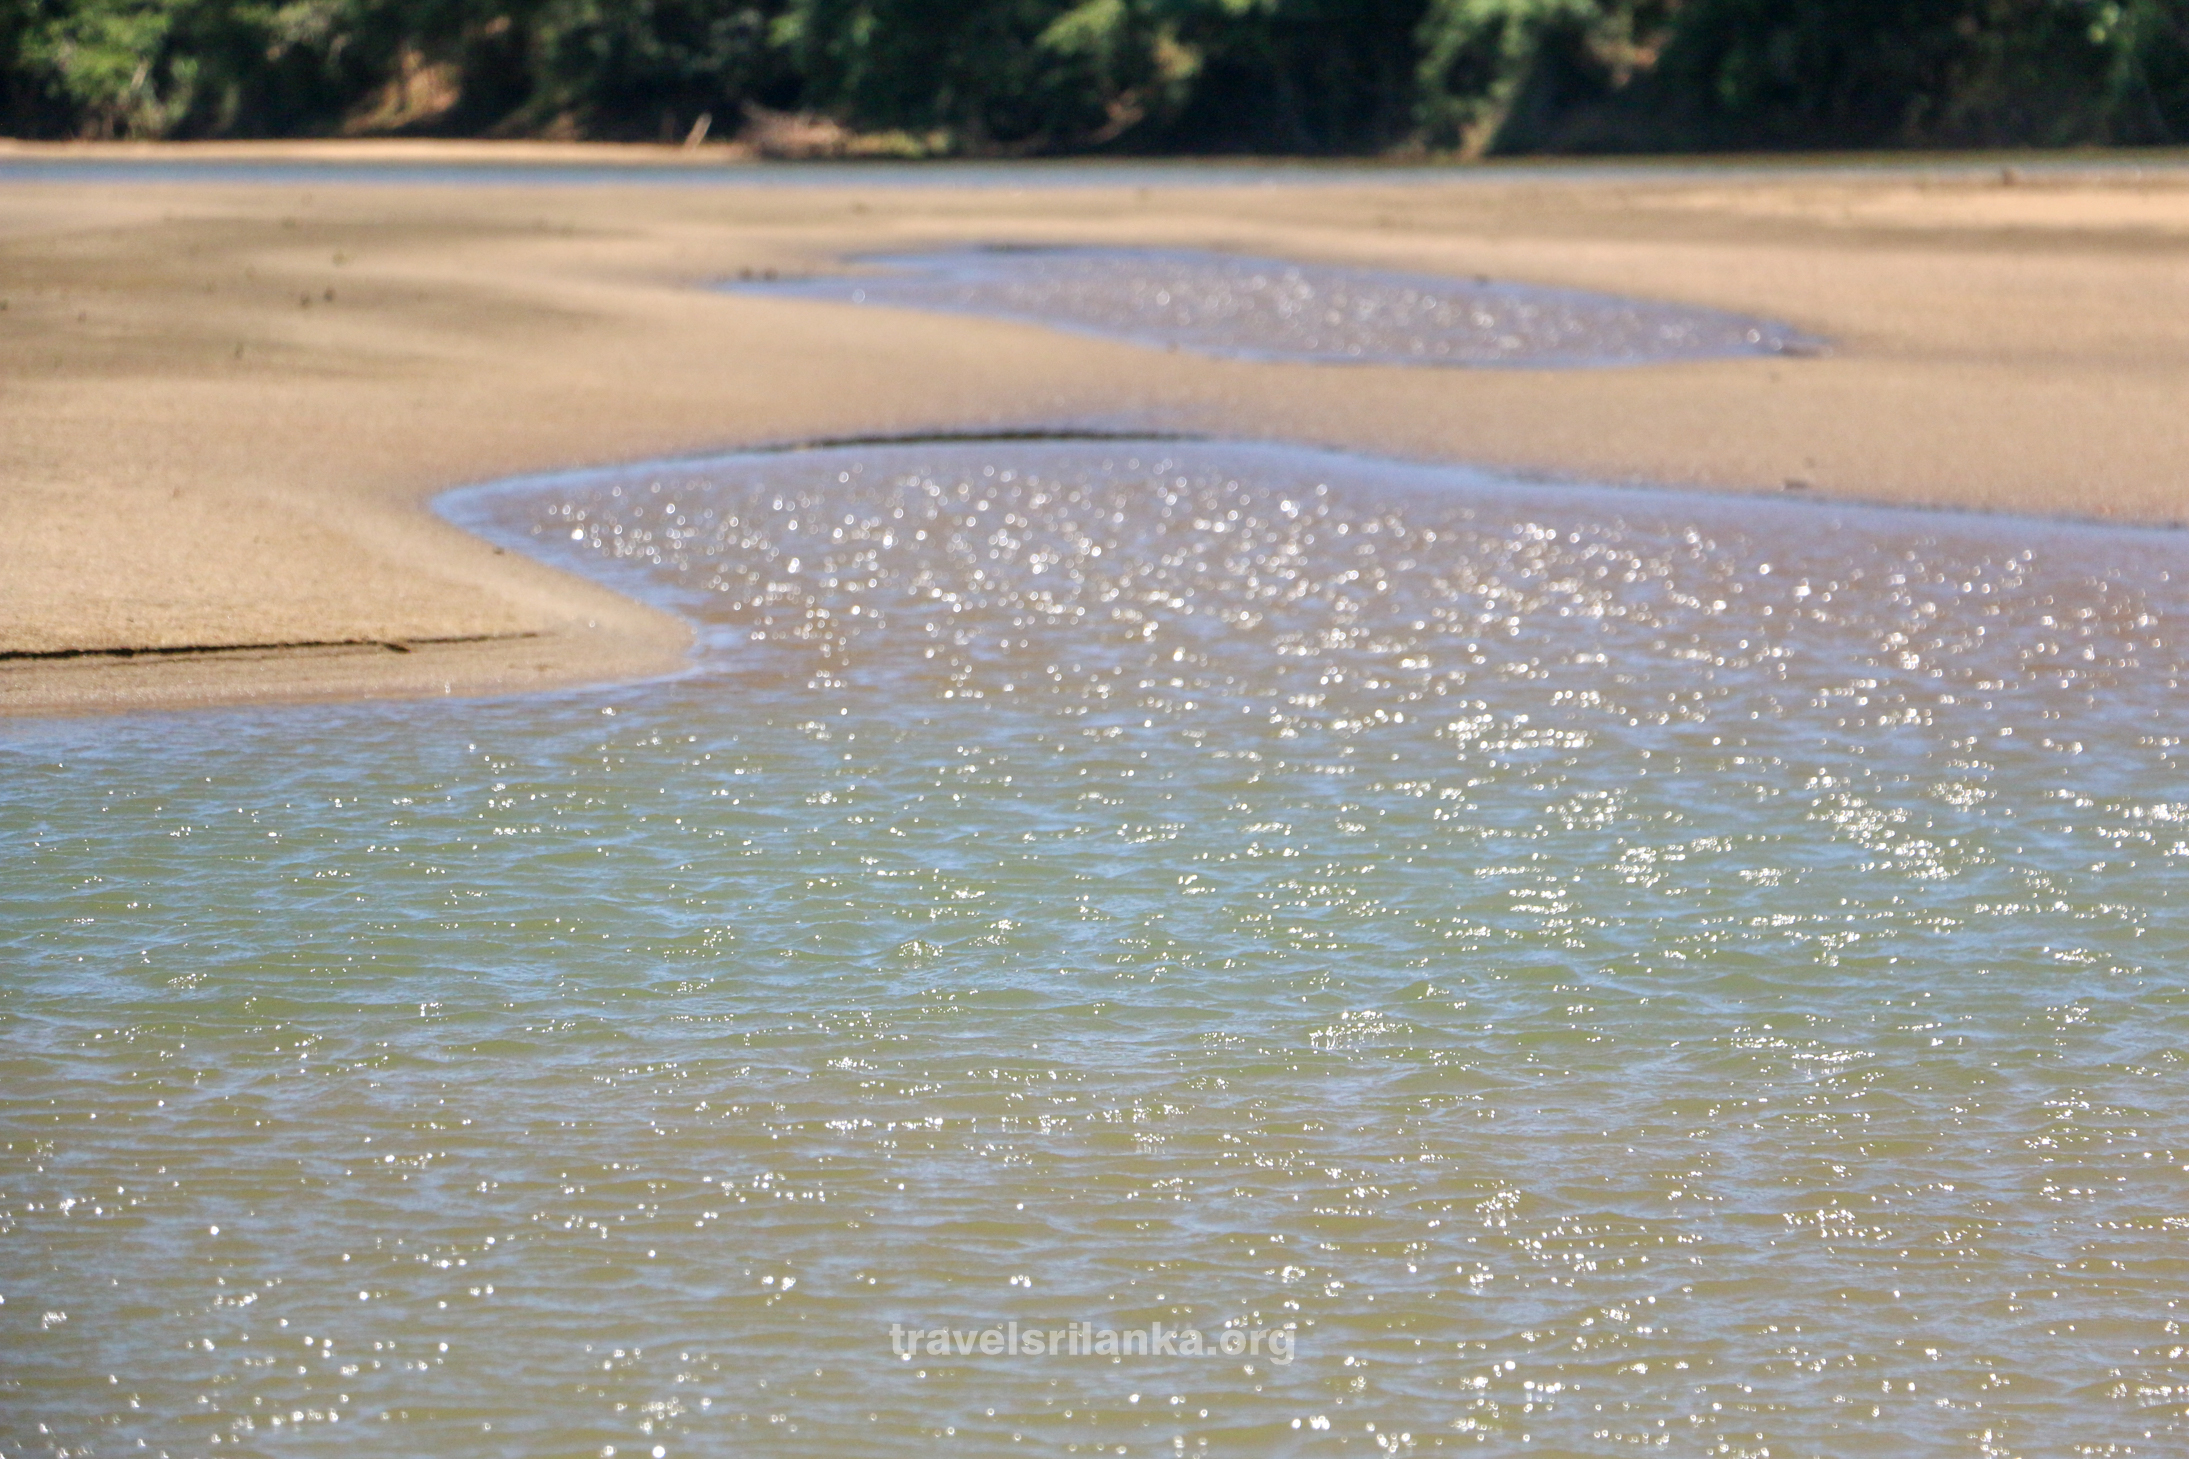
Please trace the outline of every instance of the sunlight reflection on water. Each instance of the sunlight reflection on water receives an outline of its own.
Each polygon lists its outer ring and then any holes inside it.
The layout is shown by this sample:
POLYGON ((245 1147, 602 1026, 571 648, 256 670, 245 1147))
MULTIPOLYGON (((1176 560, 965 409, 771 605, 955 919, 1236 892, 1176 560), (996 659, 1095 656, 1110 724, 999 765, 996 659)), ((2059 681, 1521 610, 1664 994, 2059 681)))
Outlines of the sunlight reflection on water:
POLYGON ((1463 278, 1182 250, 1062 247, 969 249, 871 258, 866 272, 784 280, 748 280, 729 286, 742 292, 997 316, 1164 347, 1251 359, 1335 363, 1568 368, 1740 356, 1817 353, 1822 342, 1782 325, 1716 310, 1485 278, 1463 278))
POLYGON ((691 614, 705 629, 699 672, 658 685, 477 703, 274 709, 24 727, 6 744, 0 1422, 16 1453, 312 1448, 431 1454, 1289 1452, 1442 1447, 1799 1454, 2168 1450, 2182 1439, 2181 1228, 2189 1218, 2184 1056, 2179 540, 2167 534, 1549 487, 1260 446, 1016 441, 803 451, 538 480, 455 500, 457 519, 691 614), (1298 1360, 896 1358, 888 1326, 1297 1324, 1298 1360))

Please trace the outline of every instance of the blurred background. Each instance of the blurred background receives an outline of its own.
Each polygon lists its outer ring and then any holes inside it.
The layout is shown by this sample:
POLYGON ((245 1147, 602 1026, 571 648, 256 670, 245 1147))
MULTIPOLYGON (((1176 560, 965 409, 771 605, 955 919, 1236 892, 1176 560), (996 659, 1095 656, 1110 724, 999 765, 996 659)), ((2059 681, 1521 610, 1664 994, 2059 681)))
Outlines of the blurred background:
POLYGON ((0 0, 0 128, 19 138, 528 137, 676 142, 784 156, 990 156, 1200 153, 1395 155, 2174 144, 2189 140, 2189 0, 288 0, 0 0))

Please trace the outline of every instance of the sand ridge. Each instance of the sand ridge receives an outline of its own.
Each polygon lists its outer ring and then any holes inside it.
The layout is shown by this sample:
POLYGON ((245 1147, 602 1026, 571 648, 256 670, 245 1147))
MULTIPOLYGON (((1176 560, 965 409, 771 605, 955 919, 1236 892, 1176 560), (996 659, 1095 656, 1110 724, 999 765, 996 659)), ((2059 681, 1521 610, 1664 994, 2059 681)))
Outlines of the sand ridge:
POLYGON ((1905 176, 1745 172, 1733 179, 1602 167, 1588 172, 1282 185, 878 186, 853 173, 785 187, 519 183, 0 181, 0 481, 10 529, 0 537, 0 711, 47 712, 349 696, 489 693, 676 671, 688 641, 683 624, 456 531, 426 507, 438 491, 513 474, 817 438, 929 431, 1101 427, 1283 440, 1575 478, 2164 523, 2189 517, 2189 190, 2177 170, 2046 178, 2039 191, 1979 173, 1914 187, 1905 176), (729 294, 707 286, 745 271, 833 269, 846 254, 987 242, 1108 243, 1213 248, 1584 287, 1765 315, 1834 341, 1826 356, 1559 372, 1245 363, 1142 348, 1015 323, 729 294))

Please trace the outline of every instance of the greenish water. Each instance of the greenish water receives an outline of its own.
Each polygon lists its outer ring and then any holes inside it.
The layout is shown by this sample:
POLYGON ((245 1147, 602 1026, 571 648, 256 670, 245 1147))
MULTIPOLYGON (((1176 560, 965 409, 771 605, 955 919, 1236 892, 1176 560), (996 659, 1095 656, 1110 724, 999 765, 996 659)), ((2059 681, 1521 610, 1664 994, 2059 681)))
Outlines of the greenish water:
POLYGON ((691 614, 704 630, 697 669, 664 683, 499 701, 319 707, 15 725, 0 744, 0 1454, 586 1455, 1156 1453, 2169 1454, 2183 1452, 2188 1141, 2181 540, 2170 534, 1549 487, 1254 446, 1013 442, 798 452, 520 483, 452 502, 457 519, 691 614), (889 1330, 1290 1327, 1294 1357, 899 1356, 889 1330))

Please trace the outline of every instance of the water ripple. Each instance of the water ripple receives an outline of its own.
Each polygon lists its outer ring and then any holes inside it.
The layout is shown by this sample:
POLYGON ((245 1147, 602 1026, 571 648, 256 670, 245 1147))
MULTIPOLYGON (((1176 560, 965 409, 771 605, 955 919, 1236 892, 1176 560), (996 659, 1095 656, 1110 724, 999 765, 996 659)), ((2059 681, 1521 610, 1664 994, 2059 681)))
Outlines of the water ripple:
POLYGON ((2184 1437, 2181 1233, 2189 1221, 2184 964, 2180 546, 2172 535, 1528 486, 1462 473, 1230 445, 981 443, 799 452, 537 481, 458 504, 463 520, 689 613, 704 629, 700 672, 657 686, 479 703, 293 708, 23 727, 5 744, 0 939, 0 1431, 23 1453, 359 1447, 382 1453, 1328 1452, 1493 1446, 1718 1453, 2167 1452, 2184 1437), (888 1326, 1293 1325, 1298 1361, 893 1356, 888 1326))
POLYGON ((1522 283, 1266 259, 1184 250, 1060 247, 972 249, 868 258, 869 273, 776 281, 747 279, 731 287, 761 294, 996 316, 1163 347, 1245 359, 1455 366, 1558 368, 1759 355, 1817 353, 1823 342, 1780 324, 1705 308, 1522 283))

